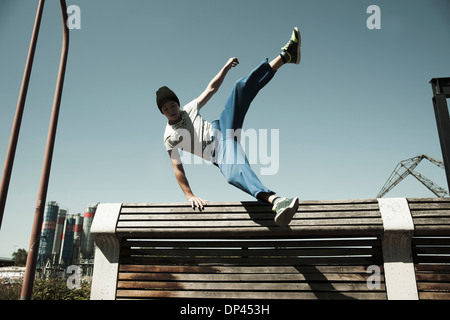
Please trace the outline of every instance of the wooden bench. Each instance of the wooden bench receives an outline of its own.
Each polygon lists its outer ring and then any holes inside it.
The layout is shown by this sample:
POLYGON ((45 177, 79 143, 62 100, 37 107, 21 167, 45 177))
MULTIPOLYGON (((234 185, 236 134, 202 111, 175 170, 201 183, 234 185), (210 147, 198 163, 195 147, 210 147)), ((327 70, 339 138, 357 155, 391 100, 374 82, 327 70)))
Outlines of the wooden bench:
POLYGON ((397 198, 342 201, 302 201, 297 212, 289 227, 278 227, 274 222, 270 206, 256 202, 210 203, 203 211, 193 210, 187 203, 99 204, 91 229, 96 247, 91 299, 153 299, 182 298, 271 299, 450 299, 450 199, 412 199, 397 198))

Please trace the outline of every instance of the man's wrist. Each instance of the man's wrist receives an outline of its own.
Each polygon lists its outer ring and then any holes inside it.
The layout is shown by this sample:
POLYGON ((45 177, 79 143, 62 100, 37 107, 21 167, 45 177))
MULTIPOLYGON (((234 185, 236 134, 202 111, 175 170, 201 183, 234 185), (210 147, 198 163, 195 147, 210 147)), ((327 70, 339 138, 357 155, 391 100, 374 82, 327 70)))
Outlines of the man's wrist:
POLYGON ((190 195, 186 195, 186 199, 189 201, 191 198, 196 197, 192 194, 188 194, 190 195))

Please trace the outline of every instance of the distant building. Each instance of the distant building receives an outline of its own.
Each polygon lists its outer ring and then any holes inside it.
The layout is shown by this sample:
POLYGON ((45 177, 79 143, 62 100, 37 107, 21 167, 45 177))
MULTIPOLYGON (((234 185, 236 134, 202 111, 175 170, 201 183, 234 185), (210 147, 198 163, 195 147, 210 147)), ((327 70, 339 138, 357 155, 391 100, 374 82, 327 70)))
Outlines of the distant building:
POLYGON ((70 265, 81 265, 84 275, 91 275, 92 271, 95 245, 90 230, 92 223, 98 204, 89 205, 85 210, 84 217, 79 214, 73 215, 69 215, 67 210, 61 209, 56 201, 49 201, 46 207, 42 227, 36 268, 38 269, 38 274, 45 276, 59 273, 64 270, 70 265))
POLYGON ((59 205, 54 201, 48 201, 44 214, 44 216, 40 238, 39 249, 37 261, 37 268, 43 268, 47 262, 51 260, 56 227, 56 223, 59 209, 59 205))
POLYGON ((21 279, 23 279, 25 271, 25 267, 22 267, 10 266, 8 267, 0 267, 0 282, 5 283, 12 283, 21 281, 21 279))
POLYGON ((0 267, 14 266, 14 262, 12 258, 10 258, 0 257, 0 267))

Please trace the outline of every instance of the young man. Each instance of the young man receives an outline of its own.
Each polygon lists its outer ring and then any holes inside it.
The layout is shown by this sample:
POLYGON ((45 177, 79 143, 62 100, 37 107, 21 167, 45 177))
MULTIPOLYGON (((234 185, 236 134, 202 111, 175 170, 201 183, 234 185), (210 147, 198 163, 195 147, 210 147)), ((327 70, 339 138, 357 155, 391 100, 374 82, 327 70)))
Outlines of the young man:
POLYGON ((202 209, 206 202, 202 199, 195 196, 190 187, 182 164, 179 155, 179 149, 184 150, 204 158, 218 167, 229 183, 258 199, 273 205, 273 210, 276 214, 274 219, 278 226, 288 226, 298 208, 298 198, 280 198, 275 193, 264 186, 250 167, 248 160, 236 136, 236 131, 242 129, 243 122, 248 108, 258 92, 270 81, 279 68, 288 63, 299 64, 300 60, 300 34, 298 28, 294 28, 291 38, 280 54, 269 63, 267 59, 252 71, 248 76, 237 81, 219 119, 211 123, 203 120, 199 112, 218 90, 229 70, 239 64, 238 58, 230 58, 225 65, 211 81, 204 92, 196 99, 184 106, 181 111, 179 99, 168 87, 161 87, 156 94, 157 105, 161 112, 168 120, 164 136, 164 143, 171 159, 176 179, 181 188, 192 207, 202 209))

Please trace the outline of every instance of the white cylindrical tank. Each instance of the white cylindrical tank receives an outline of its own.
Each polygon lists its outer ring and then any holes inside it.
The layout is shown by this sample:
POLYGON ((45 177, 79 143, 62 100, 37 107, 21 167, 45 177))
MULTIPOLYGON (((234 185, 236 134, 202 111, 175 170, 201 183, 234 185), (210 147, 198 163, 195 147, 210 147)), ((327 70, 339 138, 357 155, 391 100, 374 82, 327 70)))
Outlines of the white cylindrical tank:
POLYGON ((72 264, 78 264, 80 259, 80 253, 82 236, 83 218, 81 214, 77 214, 76 216, 75 214, 75 223, 73 237, 74 235, 73 243, 72 264))
POLYGON ((53 244, 52 255, 53 264, 59 263, 58 262, 58 261, 60 254, 62 239, 62 237, 67 210, 65 209, 59 209, 59 210, 56 222, 55 233, 53 244))
POLYGON ((98 204, 94 204, 96 205, 91 205, 87 207, 84 214, 83 223, 82 241, 81 250, 81 259, 93 259, 94 255, 94 241, 91 235, 90 230, 96 210, 98 204))

